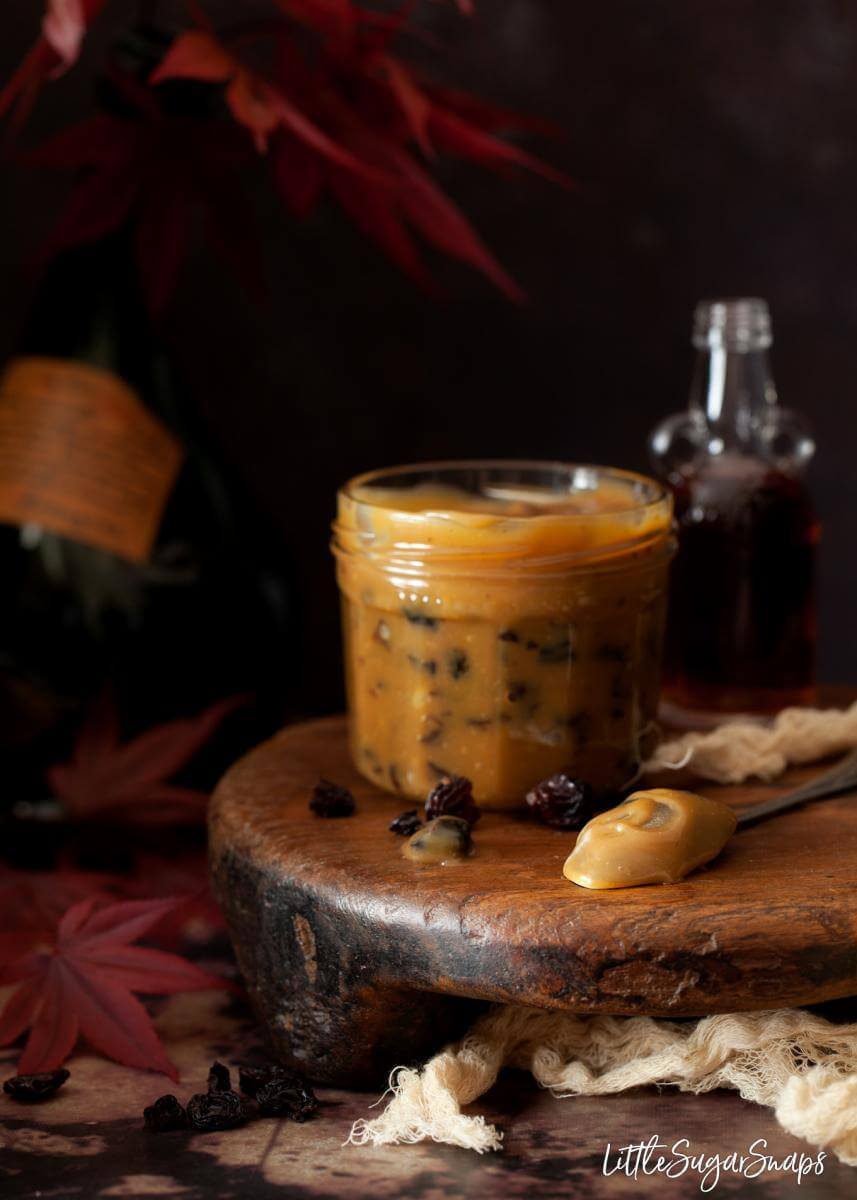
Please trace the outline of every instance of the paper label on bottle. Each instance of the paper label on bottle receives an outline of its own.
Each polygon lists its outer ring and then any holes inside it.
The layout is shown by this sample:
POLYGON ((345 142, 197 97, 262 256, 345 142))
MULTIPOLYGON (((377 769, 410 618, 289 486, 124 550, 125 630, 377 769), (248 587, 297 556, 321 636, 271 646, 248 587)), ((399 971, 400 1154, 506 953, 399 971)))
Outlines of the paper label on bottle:
POLYGON ((28 357, 13 360, 0 378, 0 521, 20 525, 37 524, 50 532, 114 553, 133 562, 147 561, 183 456, 181 444, 123 381, 106 370, 68 360, 28 357))

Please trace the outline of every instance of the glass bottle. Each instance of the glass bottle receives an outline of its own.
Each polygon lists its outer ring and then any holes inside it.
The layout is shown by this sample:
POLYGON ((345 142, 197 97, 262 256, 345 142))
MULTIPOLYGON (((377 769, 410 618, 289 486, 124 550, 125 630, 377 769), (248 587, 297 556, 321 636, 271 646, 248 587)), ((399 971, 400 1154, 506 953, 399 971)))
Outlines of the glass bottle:
MULTIPOLYGON (((176 374, 161 336, 144 303, 134 251, 134 230, 130 227, 58 252, 45 269, 12 358, 0 371, 0 743, 5 783, 0 812, 17 801, 46 797, 45 767, 67 758, 81 718, 91 701, 108 688, 128 736, 168 719, 194 714, 217 700, 238 693, 254 697, 253 709, 220 733, 207 752, 217 770, 278 723, 284 678, 289 675, 290 579, 272 531, 223 459, 176 374)), ((118 50, 140 77, 148 77, 163 46, 135 32, 118 50)), ((134 121, 108 80, 98 88, 101 108, 112 116, 134 121)), ((169 95, 181 119, 185 96, 177 87, 169 95)))
POLYGON ((787 705, 812 702, 815 648, 814 562, 820 527, 802 474, 816 447, 804 418, 779 406, 767 354, 773 340, 768 305, 759 298, 701 301, 696 307, 693 336, 697 356, 688 411, 666 418, 650 435, 649 450, 656 471, 669 482, 674 492, 679 549, 672 568, 664 682, 667 715, 712 716, 741 712, 771 712, 787 705))

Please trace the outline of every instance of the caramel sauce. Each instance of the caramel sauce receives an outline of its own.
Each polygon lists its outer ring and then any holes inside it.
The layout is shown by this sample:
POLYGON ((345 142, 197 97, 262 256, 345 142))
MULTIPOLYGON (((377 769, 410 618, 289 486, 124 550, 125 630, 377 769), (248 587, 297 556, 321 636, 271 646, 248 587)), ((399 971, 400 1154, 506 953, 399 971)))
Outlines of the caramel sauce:
POLYGON ((402 847, 403 856, 415 862, 440 864, 467 857, 471 850, 471 835, 467 822, 453 816, 442 816, 435 819, 413 834, 402 847))
POLYGON ((736 828, 736 813, 722 802, 689 792, 660 788, 633 793, 620 805, 593 818, 581 830, 574 849, 564 864, 563 875, 580 886, 592 889, 606 889, 675 882, 718 855, 736 828))

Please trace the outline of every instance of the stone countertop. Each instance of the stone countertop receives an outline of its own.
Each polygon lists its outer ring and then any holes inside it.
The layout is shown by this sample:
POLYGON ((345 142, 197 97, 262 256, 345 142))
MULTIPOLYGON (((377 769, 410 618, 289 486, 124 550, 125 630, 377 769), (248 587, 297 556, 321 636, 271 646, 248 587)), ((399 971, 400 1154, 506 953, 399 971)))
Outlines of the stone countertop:
MULTIPOLYGON (((556 1099, 539 1089, 527 1075, 510 1071, 474 1109, 506 1131, 503 1151, 485 1156, 432 1143, 376 1149, 343 1145, 353 1120, 366 1114, 378 1095, 318 1088, 321 1107, 316 1117, 302 1126, 286 1120, 259 1119, 229 1132, 151 1134, 142 1127, 142 1108, 168 1090, 183 1100, 204 1088, 208 1067, 215 1057, 232 1066, 262 1054, 252 1020, 242 1005, 213 992, 174 997, 159 1005, 156 1025, 182 1076, 175 1086, 161 1076, 128 1069, 82 1051, 70 1059, 71 1078, 55 1097, 38 1105, 22 1106, 0 1093, 0 1194, 6 1200, 89 1200, 96 1197, 179 1197, 183 1200, 292 1200, 371 1196, 419 1200, 578 1196, 596 1200, 652 1195, 674 1200, 699 1195, 699 1176, 630 1178, 619 1169, 606 1176, 601 1172, 608 1143, 614 1168, 618 1147, 646 1141, 655 1133, 668 1146, 685 1137, 691 1143, 688 1153, 725 1156, 763 1138, 769 1154, 782 1161, 791 1153, 813 1155, 812 1148, 782 1132, 770 1113, 724 1091, 700 1096, 648 1089, 613 1097, 556 1099)), ((831 1200, 851 1194, 857 1175, 828 1156, 822 1176, 805 1177, 799 1189, 794 1175, 773 1171, 751 1180, 724 1173, 715 1191, 718 1197, 772 1200, 795 1193, 805 1200, 831 1200)), ((14 1053, 0 1052, 0 1078, 13 1074, 14 1053)))

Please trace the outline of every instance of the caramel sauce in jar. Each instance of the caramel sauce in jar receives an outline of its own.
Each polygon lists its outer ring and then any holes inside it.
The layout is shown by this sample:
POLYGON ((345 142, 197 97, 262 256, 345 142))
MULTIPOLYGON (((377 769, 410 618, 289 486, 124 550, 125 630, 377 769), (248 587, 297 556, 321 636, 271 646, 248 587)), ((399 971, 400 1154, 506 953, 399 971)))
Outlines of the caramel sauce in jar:
POLYGON ((671 497, 665 488, 642 476, 607 468, 551 464, 473 462, 408 467, 357 477, 340 490, 333 544, 342 599, 345 658, 352 752, 357 769, 380 787, 419 799, 444 775, 463 775, 471 779, 478 802, 492 808, 518 808, 534 783, 562 768, 606 791, 626 783, 651 745, 658 699, 668 565, 673 553, 671 497))

